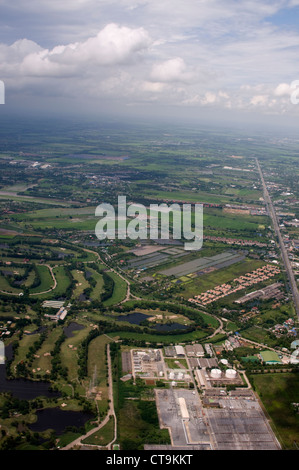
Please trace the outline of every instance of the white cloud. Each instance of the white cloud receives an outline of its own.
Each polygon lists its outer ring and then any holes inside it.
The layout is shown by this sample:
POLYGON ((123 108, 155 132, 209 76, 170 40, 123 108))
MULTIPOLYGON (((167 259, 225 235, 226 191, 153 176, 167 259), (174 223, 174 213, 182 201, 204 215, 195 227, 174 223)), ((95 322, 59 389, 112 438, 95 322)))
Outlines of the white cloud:
POLYGON ((293 89, 291 86, 291 84, 285 83, 281 83, 276 87, 274 91, 274 95, 279 97, 284 96, 290 96, 293 90, 293 89))
POLYGON ((115 24, 109 24, 98 33, 95 37, 91 37, 83 42, 77 42, 72 44, 56 46, 51 50, 41 48, 39 45, 32 41, 24 40, 17 41, 10 46, 0 44, 0 57, 5 64, 4 71, 13 71, 16 75, 47 77, 51 76, 62 77, 73 75, 79 76, 84 75, 86 69, 90 73, 95 71, 96 66, 107 66, 133 63, 140 58, 140 54, 148 49, 151 42, 149 35, 143 28, 133 29, 126 27, 122 27, 115 24))
POLYGON ((285 111, 290 108, 291 81, 297 78, 297 59, 299 43, 299 28, 290 30, 280 25, 278 21, 271 23, 271 15, 278 15, 280 10, 294 6, 299 0, 197 0, 41 0, 13 0, 0 0, 2 12, 0 26, 4 25, 7 14, 7 28, 2 28, 2 34, 16 34, 18 39, 0 45, 0 78, 6 82, 7 90, 22 89, 33 94, 37 91, 41 96, 54 89, 58 97, 69 96, 75 100, 78 95, 105 100, 109 97, 110 101, 123 106, 137 102, 152 102, 164 107, 168 105, 216 108, 249 109, 285 111), (10 18, 17 19, 15 25, 10 18))
POLYGON ((49 55, 52 61, 56 61, 66 63, 81 63, 88 62, 92 65, 95 64, 104 65, 119 64, 127 62, 134 59, 140 52, 146 50, 151 43, 150 35, 142 28, 134 29, 114 24, 109 24, 94 37, 88 38, 86 41, 57 47, 50 51, 49 55))
POLYGON ((252 97, 250 103, 251 104, 254 106, 258 106, 263 105, 264 107, 267 103, 269 99, 270 98, 266 95, 256 95, 252 97))
POLYGON ((153 81, 162 82, 180 82, 189 81, 192 75, 187 71, 187 67, 183 59, 178 57, 160 63, 158 64, 154 64, 152 68, 151 77, 153 81))

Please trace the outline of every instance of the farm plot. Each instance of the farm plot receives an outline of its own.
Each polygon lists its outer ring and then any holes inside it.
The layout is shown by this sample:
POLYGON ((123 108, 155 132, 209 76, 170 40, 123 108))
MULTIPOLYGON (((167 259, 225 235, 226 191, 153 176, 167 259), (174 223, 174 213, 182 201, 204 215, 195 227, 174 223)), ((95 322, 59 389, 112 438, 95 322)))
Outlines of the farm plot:
POLYGON ((219 269, 241 261, 245 258, 244 254, 229 252, 225 252, 211 257, 205 257, 190 261, 166 270, 160 271, 160 274, 167 276, 171 276, 173 275, 178 278, 194 273, 201 274, 205 269, 212 268, 219 269))
POLYGON ((137 270, 144 270, 158 266, 162 264, 165 264, 172 261, 185 256, 190 253, 184 251, 184 250, 174 253, 173 252, 169 253, 169 249, 165 251, 156 253, 152 253, 144 256, 139 257, 137 260, 133 260, 129 261, 129 268, 137 270))

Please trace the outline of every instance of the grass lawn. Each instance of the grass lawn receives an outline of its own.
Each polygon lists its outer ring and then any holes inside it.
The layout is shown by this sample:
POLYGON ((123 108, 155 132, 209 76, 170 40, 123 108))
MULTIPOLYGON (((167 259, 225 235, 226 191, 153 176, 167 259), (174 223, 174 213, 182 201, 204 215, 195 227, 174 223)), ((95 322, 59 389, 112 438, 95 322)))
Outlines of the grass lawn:
POLYGON ((4 275, 0 275, 0 290, 2 290, 6 292, 13 293, 17 294, 23 292, 23 291, 24 290, 13 287, 11 287, 4 275))
POLYGON ((96 378, 95 380, 99 396, 98 404, 99 412, 106 413, 108 406, 108 395, 107 378, 106 376, 107 368, 105 351, 106 345, 111 341, 106 335, 101 335, 92 340, 89 345, 88 358, 88 374, 89 378, 92 378, 96 370, 96 378))
POLYGON ((84 290, 90 286, 88 281, 86 279, 83 271, 76 270, 72 270, 71 273, 73 277, 76 282, 76 285, 73 291, 72 297, 76 299, 82 294, 84 290))
POLYGON ((276 373, 274 374, 268 374, 252 375, 251 379, 270 417, 274 424, 273 428, 284 449, 290 450, 293 449, 298 449, 299 443, 299 414, 293 410, 292 403, 299 403, 299 374, 293 373, 276 373))
POLYGON ((91 435, 87 438, 82 441, 85 444, 104 446, 108 445, 113 439, 114 437, 114 419, 115 418, 111 417, 106 425, 102 428, 91 435))
POLYGON ((41 357, 34 359, 32 367, 36 369, 40 368, 39 374, 44 375, 48 369, 50 372, 52 368, 51 362, 52 360, 52 355, 48 355, 53 349, 55 343, 60 335, 61 335, 62 327, 56 327, 51 331, 43 343, 41 348, 35 354, 41 357))
POLYGON ((110 271, 107 271, 107 274, 113 279, 115 283, 113 293, 111 297, 102 303, 107 307, 116 304, 120 302, 125 299, 127 291, 127 283, 114 272, 110 271))
POLYGON ((95 270, 89 267, 87 267, 86 270, 92 273, 93 280, 94 278, 96 282, 96 283, 95 287, 92 290, 90 296, 91 299, 94 300, 100 299, 100 296, 102 292, 104 283, 103 280, 103 276, 95 270))
POLYGON ((36 287, 29 290, 30 294, 38 294, 38 293, 46 291, 50 289, 54 286, 54 282, 48 267, 44 265, 36 265, 36 268, 38 272, 39 278, 40 276, 41 281, 40 285, 36 287))
POLYGON ((15 357, 11 366, 11 370, 14 371, 14 367, 21 361, 26 359, 26 355, 29 351, 29 347, 33 346, 34 342, 40 338, 40 336, 37 332, 37 334, 33 334, 29 335, 25 334, 19 342, 19 346, 16 353, 15 357))
POLYGON ((63 367, 67 367, 68 371, 68 377, 69 381, 77 380, 78 376, 78 361, 77 350, 82 342, 86 337, 91 329, 92 328, 88 327, 81 330, 74 331, 74 333, 72 337, 66 339, 63 343, 61 347, 61 361, 63 367))
POLYGON ((122 339, 128 338, 128 339, 140 341, 144 341, 156 343, 163 343, 167 344, 188 341, 193 341, 197 340, 198 341, 206 337, 207 334, 203 331, 197 330, 190 333, 174 335, 160 335, 136 333, 132 332, 118 331, 109 333, 109 336, 114 337, 118 337, 122 339))

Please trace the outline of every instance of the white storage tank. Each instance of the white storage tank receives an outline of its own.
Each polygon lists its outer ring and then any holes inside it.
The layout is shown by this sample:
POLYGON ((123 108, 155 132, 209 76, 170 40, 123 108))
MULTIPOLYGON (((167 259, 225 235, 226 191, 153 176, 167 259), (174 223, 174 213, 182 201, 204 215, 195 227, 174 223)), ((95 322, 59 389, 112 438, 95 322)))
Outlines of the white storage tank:
POLYGON ((223 365, 227 365, 228 364, 228 360, 226 359, 221 359, 220 361, 223 365))
POLYGON ((235 370, 233 369, 227 369, 225 374, 227 378, 231 379, 235 378, 237 374, 235 370))
POLYGON ((211 377, 216 379, 221 378, 221 370, 219 369, 215 369, 215 368, 211 370, 211 377))

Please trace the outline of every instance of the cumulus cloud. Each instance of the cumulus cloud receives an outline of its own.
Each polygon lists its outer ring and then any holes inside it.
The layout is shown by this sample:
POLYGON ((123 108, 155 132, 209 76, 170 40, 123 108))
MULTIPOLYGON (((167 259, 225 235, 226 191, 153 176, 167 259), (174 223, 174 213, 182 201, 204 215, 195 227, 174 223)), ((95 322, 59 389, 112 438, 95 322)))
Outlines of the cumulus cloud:
POLYGON ((56 61, 62 63, 93 63, 101 65, 122 64, 135 59, 140 52, 146 50, 151 43, 149 35, 143 28, 133 29, 115 24, 109 24, 94 37, 89 38, 83 42, 79 42, 65 46, 56 47, 48 53, 52 61, 56 61))
POLYGON ((134 63, 149 46, 151 44, 151 40, 147 32, 142 28, 135 29, 126 27, 122 27, 116 24, 107 24, 96 36, 88 38, 86 41, 57 46, 50 50, 44 49, 34 42, 25 39, 17 41, 10 46, 0 44, 0 56, 2 63, 5 63, 5 70, 12 70, 19 75, 24 76, 36 76, 43 77, 54 76, 61 77, 75 74, 79 75, 84 71, 83 66, 87 67, 90 72, 97 66, 109 66, 113 65, 134 63))
POLYGON ((274 91, 274 95, 279 97, 284 96, 289 96, 292 92, 294 88, 292 88, 291 84, 285 83, 281 83, 276 87, 274 91))
POLYGON ((153 65, 151 75, 152 80, 158 82, 186 82, 191 80, 192 75, 187 69, 185 62, 180 56, 176 58, 170 59, 166 61, 153 65))
POLYGON ((67 0, 29 0, 25 2, 18 0, 0 0, 1 10, 0 26, 5 44, 0 44, 0 78, 5 81, 8 90, 21 89, 42 95, 53 89, 58 97, 73 96, 74 100, 79 96, 94 97, 127 106, 135 103, 152 102, 164 107, 168 105, 215 108, 256 109, 260 112, 274 108, 279 112, 290 107, 291 81, 298 78, 296 67, 299 42, 299 28, 288 29, 276 21, 280 10, 298 5, 299 0, 246 0, 239 2, 232 0, 154 0, 67 0), (10 41, 6 40, 9 35, 17 37, 10 41), (276 15, 276 20, 271 23, 271 15, 276 15))

